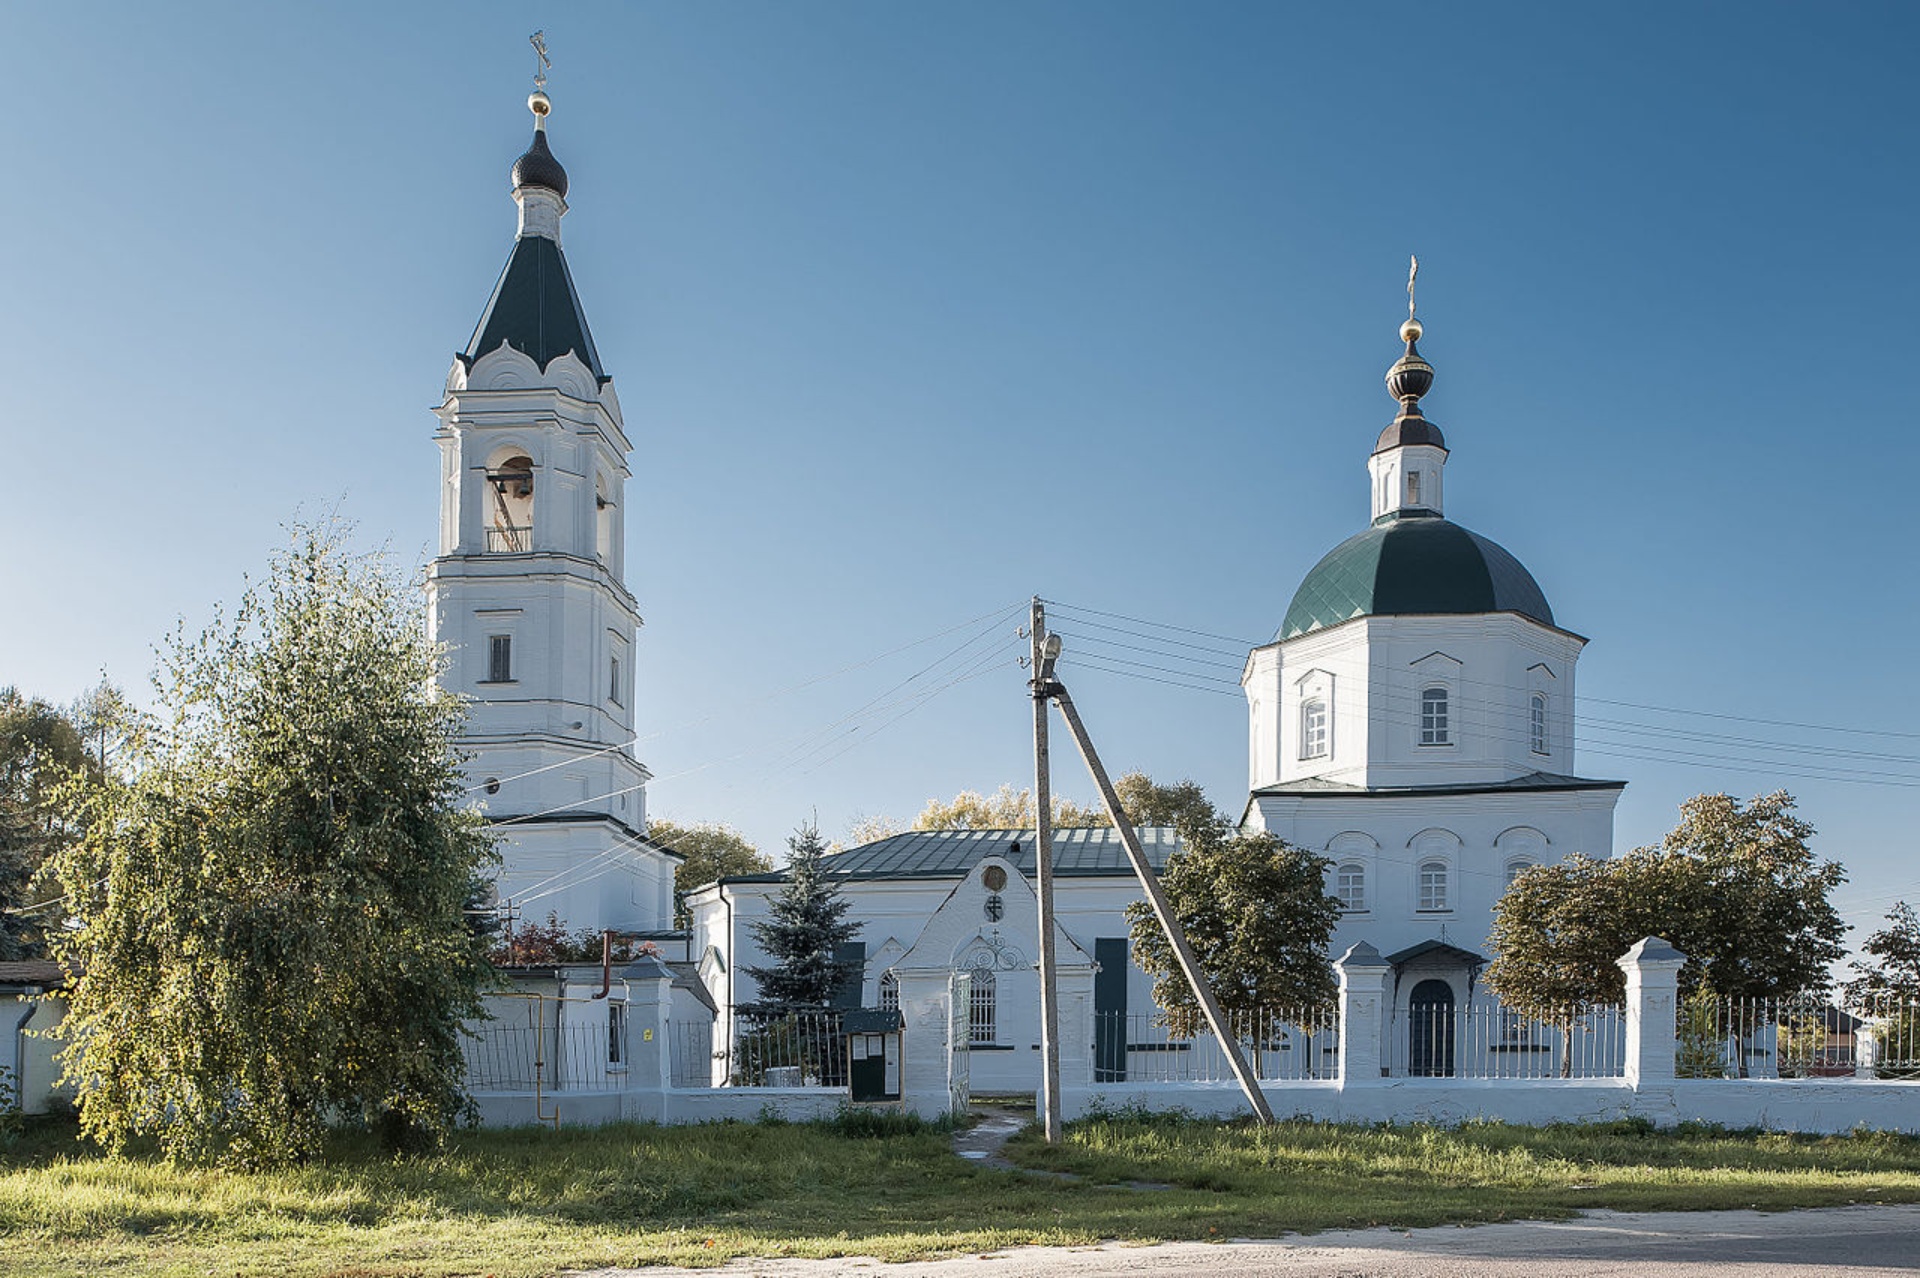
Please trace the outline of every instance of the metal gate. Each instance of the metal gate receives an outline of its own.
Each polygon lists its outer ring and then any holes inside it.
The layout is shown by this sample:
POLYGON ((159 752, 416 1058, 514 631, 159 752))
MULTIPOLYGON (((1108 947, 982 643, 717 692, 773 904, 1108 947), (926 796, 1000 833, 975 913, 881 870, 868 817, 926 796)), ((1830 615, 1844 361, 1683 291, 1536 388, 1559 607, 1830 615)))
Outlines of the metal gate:
POLYGON ((970 972, 954 972, 950 978, 949 997, 949 1030, 950 1060, 949 1069, 950 1111, 956 1115, 964 1115, 970 1106, 970 1058, 972 978, 970 972))

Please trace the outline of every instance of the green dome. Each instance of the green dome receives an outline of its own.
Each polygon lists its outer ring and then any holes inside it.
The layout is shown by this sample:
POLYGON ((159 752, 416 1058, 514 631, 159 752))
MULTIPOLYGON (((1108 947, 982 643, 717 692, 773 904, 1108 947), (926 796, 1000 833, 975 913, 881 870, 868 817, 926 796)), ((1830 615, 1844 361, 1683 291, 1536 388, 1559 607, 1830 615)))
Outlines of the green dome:
POLYGON ((1313 568, 1297 590, 1277 637, 1283 640, 1367 615, 1404 615, 1518 613, 1546 625, 1555 624, 1545 596, 1527 569, 1501 546, 1436 515, 1405 513, 1384 519, 1334 548, 1313 568))

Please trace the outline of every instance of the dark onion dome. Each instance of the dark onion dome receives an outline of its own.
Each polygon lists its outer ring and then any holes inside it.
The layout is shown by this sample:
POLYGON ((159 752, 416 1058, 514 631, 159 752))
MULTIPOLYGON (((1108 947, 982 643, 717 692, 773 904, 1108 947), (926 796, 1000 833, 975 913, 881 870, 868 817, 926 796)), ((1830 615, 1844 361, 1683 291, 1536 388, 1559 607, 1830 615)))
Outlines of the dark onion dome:
POLYGON ((1382 431, 1376 442, 1374 453, 1383 452, 1396 447, 1421 444, 1432 445, 1445 449, 1446 445, 1439 426, 1420 415, 1417 408, 1412 415, 1399 417, 1382 431))
POLYGON ((511 173, 512 184, 515 189, 525 186, 549 189, 564 198, 568 188, 568 178, 565 170, 551 152, 544 129, 536 129, 532 143, 526 152, 515 161, 511 173))
POLYGON ((1295 593, 1277 638, 1284 640, 1363 616, 1516 613, 1548 626, 1555 625, 1545 594, 1525 567, 1501 546, 1436 515, 1412 510, 1384 516, 1372 526, 1334 548, 1310 572, 1295 593))

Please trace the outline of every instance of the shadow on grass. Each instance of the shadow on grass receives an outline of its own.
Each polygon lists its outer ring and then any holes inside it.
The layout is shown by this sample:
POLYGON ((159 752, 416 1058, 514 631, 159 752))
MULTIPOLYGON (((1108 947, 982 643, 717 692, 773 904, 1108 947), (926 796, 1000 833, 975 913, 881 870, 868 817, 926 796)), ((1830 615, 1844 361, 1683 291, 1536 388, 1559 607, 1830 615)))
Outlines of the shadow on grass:
POLYGON ((872 1254, 894 1259, 1029 1243, 1265 1236, 1371 1224, 1413 1225, 1565 1216, 1583 1208, 1781 1207, 1920 1200, 1920 1141, 1898 1136, 1799 1137, 1698 1128, 1663 1133, 1635 1123, 1537 1129, 1478 1123, 1452 1129, 1287 1123, 1270 1128, 1159 1116, 1105 1116, 1071 1124, 1064 1144, 1050 1148, 1031 1127, 1005 1147, 1020 1167, 1073 1173, 1072 1183, 983 1168, 952 1156, 950 1129, 885 1114, 854 1113, 829 1123, 746 1123, 464 1132, 440 1155, 396 1160, 365 1135, 339 1135, 316 1164, 274 1172, 242 1173, 177 1168, 149 1159, 107 1157, 74 1144, 72 1128, 35 1130, 0 1156, 0 1232, 47 1247, 89 1249, 90 1262, 135 1273, 178 1268, 180 1246, 222 1272, 271 1272, 259 1248, 313 1259, 282 1266, 283 1274, 361 1266, 368 1272, 538 1272, 611 1263, 714 1263, 735 1256, 872 1254), (1125 1187, 1144 1180, 1174 1187, 1147 1194, 1125 1187))

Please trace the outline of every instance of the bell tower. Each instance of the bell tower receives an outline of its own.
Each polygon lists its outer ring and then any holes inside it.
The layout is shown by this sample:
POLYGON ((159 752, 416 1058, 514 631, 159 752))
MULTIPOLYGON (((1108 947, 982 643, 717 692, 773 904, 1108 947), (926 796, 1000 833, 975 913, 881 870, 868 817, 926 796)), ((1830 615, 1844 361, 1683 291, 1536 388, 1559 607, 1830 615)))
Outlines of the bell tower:
POLYGON ((544 41, 534 37, 540 68, 528 105, 534 116, 534 139, 510 170, 519 228, 511 253, 465 349, 454 356, 437 416, 441 464, 439 546, 429 573, 431 625, 450 655, 444 683, 470 702, 463 742, 472 793, 502 834, 498 894, 524 922, 555 914, 572 929, 659 930, 671 924, 673 860, 645 841, 647 769, 634 757, 633 648, 641 619, 624 579, 624 520, 631 448, 611 379, 601 364, 560 245, 569 178, 549 146, 544 41))

